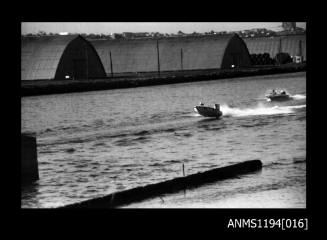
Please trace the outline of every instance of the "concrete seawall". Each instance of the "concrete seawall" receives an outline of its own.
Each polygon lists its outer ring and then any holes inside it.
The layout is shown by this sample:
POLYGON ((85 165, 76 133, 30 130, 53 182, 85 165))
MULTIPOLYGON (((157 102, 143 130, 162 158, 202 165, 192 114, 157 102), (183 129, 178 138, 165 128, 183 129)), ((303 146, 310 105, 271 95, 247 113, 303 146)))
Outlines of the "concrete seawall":
POLYGON ((159 196, 163 194, 176 192, 188 188, 193 188, 204 184, 234 177, 241 174, 245 174, 262 169, 262 162, 259 160, 251 160, 232 165, 190 175, 183 177, 177 178, 159 183, 147 185, 143 187, 139 187, 111 194, 103 197, 84 201, 79 203, 68 205, 60 208, 111 208, 116 207, 159 196))
POLYGON ((103 79, 74 81, 68 80, 58 81, 54 80, 32 81, 26 81, 21 83, 22 96, 27 96, 78 92, 104 90, 122 88, 129 88, 146 86, 172 84, 187 82, 202 81, 251 76, 276 74, 293 72, 306 71, 306 64, 287 64, 279 66, 264 66, 239 69, 226 70, 212 69, 188 71, 162 72, 159 77, 157 73, 143 73, 136 74, 131 73, 125 76, 119 75, 116 77, 103 79))

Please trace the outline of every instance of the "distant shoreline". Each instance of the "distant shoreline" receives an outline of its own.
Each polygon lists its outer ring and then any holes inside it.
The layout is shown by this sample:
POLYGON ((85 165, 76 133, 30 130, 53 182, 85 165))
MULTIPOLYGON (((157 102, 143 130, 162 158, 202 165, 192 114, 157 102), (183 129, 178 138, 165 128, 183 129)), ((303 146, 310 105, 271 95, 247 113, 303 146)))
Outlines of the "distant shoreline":
POLYGON ((292 63, 278 66, 255 66, 250 68, 238 69, 220 70, 216 69, 196 70, 169 72, 161 72, 160 74, 156 72, 148 73, 117 75, 111 78, 90 80, 57 80, 21 81, 21 96, 30 96, 54 94, 93 91, 126 88, 171 84, 189 82, 213 80, 263 75, 268 75, 306 71, 306 63, 296 64, 292 63))

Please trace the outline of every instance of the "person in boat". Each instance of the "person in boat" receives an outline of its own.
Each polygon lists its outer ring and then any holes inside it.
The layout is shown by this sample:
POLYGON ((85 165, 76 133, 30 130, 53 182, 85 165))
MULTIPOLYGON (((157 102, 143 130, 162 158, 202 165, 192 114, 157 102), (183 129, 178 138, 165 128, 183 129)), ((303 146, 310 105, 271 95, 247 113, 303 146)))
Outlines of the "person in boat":
POLYGON ((275 95, 276 93, 275 89, 272 90, 272 95, 275 95))
POLYGON ((282 95, 285 95, 286 93, 283 89, 281 92, 282 95))
POLYGON ((205 105, 201 102, 200 101, 200 106, 204 106, 205 105))

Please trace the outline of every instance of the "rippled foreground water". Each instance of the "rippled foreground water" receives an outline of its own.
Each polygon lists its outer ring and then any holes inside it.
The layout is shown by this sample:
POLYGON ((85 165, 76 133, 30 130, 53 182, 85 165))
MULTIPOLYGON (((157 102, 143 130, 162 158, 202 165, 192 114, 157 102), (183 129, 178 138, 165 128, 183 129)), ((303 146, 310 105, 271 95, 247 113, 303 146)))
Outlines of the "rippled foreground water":
POLYGON ((133 204, 127 207, 291 207, 306 207, 306 74, 297 73, 178 84, 135 88, 27 97, 21 98, 22 110, 22 132, 35 132, 37 136, 40 180, 33 185, 22 189, 21 204, 23 208, 55 207, 73 203, 119 191, 154 183, 182 176, 182 164, 185 164, 186 174, 191 174, 251 159, 260 159, 263 163, 262 171, 212 184, 180 193, 133 204), (219 120, 203 118, 193 111, 193 106, 201 101, 208 104, 220 103, 224 116, 219 120), (293 95, 293 100, 282 102, 268 102, 263 98, 266 91, 273 88, 285 88, 293 95))

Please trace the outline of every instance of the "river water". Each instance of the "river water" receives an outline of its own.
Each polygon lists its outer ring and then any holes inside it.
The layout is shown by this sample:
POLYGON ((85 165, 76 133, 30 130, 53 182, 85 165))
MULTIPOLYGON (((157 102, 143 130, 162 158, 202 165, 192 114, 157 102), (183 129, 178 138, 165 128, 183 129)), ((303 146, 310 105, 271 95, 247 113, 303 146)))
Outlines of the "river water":
POLYGON ((224 181, 218 184, 203 186, 201 194, 195 189, 171 198, 152 200, 131 206, 136 207, 281 207, 302 208, 306 207, 306 72, 297 73, 218 80, 145 87, 27 97, 21 97, 21 132, 33 132, 37 135, 39 171, 40 179, 34 184, 21 190, 21 208, 31 208, 58 207, 111 193, 158 182, 182 176, 182 163, 187 175, 251 159, 260 159, 263 163, 263 171, 224 181), (208 105, 220 103, 223 116, 220 120, 204 118, 192 110, 200 101, 208 105), (266 91, 273 88, 284 88, 293 96, 292 100, 281 102, 268 102, 263 98, 266 91))

